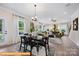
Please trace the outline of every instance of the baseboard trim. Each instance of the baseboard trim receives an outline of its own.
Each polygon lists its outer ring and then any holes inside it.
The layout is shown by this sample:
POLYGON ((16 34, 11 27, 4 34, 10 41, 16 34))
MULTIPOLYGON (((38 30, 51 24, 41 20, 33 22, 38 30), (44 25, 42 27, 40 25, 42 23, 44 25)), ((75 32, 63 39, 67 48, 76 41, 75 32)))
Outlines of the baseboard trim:
POLYGON ((6 48, 17 44, 21 42, 19 40, 18 42, 9 44, 7 44, 0 46, 0 49, 6 48))
POLYGON ((79 49, 79 45, 78 44, 77 45, 75 41, 74 43, 74 41, 70 39, 77 47, 77 49, 79 49))

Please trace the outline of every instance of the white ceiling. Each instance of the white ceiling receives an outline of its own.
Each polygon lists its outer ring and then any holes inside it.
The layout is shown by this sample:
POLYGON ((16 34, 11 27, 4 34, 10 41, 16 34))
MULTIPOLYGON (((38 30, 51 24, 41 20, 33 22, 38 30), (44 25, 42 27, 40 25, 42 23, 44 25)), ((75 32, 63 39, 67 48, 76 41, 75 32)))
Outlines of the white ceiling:
MULTIPOLYGON (((79 4, 77 3, 37 3, 37 17, 40 19, 46 21, 43 19, 48 19, 46 20, 47 22, 49 18, 50 19, 56 18, 57 20, 61 19, 65 20, 68 19, 69 20, 71 15, 79 8, 79 4)), ((33 17, 35 12, 34 5, 33 3, 3 3, 1 4, 0 5, 2 7, 3 7, 11 9, 17 12, 23 14, 21 15, 33 17)))

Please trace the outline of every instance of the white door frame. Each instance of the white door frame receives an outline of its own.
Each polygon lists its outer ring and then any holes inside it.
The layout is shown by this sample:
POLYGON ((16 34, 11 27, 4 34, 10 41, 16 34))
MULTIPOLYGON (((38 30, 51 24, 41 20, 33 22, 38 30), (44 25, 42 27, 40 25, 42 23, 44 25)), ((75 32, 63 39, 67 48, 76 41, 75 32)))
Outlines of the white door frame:
POLYGON ((0 17, 1 20, 2 18, 2 26, 3 38, 4 39, 3 42, 0 42, 0 45, 5 44, 5 43, 7 39, 7 24, 8 26, 7 22, 7 18, 5 17, 0 17))
POLYGON ((19 21, 23 21, 24 23, 24 31, 25 33, 26 29, 25 19, 21 20, 18 19, 17 22, 17 35, 20 36, 19 33, 19 21))

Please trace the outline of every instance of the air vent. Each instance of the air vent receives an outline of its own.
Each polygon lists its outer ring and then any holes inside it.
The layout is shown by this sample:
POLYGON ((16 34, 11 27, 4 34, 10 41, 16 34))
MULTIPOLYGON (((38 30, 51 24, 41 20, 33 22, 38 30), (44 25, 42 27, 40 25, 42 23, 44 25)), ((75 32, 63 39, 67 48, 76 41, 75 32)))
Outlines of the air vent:
POLYGON ((64 6, 68 7, 72 4, 70 3, 68 3, 64 6))

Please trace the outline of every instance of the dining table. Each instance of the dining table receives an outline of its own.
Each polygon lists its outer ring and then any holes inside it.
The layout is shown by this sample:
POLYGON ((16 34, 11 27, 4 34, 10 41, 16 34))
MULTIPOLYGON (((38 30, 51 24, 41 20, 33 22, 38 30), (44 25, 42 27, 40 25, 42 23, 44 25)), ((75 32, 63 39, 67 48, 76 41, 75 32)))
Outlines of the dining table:
MULTIPOLYGON (((26 46, 27 46, 26 48, 26 50, 28 46, 29 44, 30 48, 31 53, 34 46, 35 48, 36 46, 37 52, 39 52, 39 47, 41 46, 45 47, 46 57, 48 53, 47 52, 47 48, 49 52, 49 44, 48 40, 49 40, 47 35, 45 36, 41 36, 39 35, 35 36, 30 34, 28 35, 23 35, 26 36, 26 41, 28 42, 26 46)), ((22 34, 21 38, 23 36, 22 34)))

